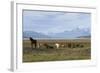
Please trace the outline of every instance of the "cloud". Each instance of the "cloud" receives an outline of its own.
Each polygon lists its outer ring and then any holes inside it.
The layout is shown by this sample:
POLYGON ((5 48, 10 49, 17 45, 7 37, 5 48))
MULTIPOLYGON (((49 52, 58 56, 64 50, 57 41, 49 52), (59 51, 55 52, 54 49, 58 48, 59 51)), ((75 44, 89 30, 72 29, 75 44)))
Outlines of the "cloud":
POLYGON ((55 33, 62 32, 68 30, 72 30, 79 27, 82 28, 88 28, 86 27, 90 28, 91 24, 91 20, 90 18, 91 14, 87 13, 80 13, 76 12, 78 13, 68 12, 58 12, 42 11, 24 11, 23 14, 23 29, 27 31, 27 30, 40 32, 43 33, 47 34, 48 33, 55 33))

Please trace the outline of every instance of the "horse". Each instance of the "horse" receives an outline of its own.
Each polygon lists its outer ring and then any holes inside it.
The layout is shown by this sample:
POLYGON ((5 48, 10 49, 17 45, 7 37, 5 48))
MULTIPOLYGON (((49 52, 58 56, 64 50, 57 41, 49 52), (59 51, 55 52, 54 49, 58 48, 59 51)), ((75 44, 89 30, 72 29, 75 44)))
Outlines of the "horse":
POLYGON ((35 47, 34 48, 38 47, 37 46, 37 40, 36 40, 31 37, 29 38, 31 42, 31 46, 33 49, 33 43, 35 47))
POLYGON ((56 48, 58 49, 60 45, 61 44, 55 43, 56 48))
POLYGON ((47 48, 55 48, 53 46, 45 43, 44 46, 47 48))

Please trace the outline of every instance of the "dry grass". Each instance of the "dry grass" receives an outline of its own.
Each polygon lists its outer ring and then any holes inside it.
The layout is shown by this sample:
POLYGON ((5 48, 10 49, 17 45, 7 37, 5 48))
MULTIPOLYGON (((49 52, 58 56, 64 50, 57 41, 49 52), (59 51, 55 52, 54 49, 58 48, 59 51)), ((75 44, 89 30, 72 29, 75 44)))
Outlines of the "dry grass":
MULTIPOLYGON (((91 43, 89 38, 89 40, 85 39, 86 40, 76 40, 74 41, 73 39, 74 43, 80 44, 85 43, 87 43, 82 47, 74 47, 70 48, 66 47, 57 49, 58 48, 43 48, 45 47, 35 48, 31 49, 30 41, 28 41, 24 40, 23 43, 23 62, 33 62, 48 61, 54 61, 69 60, 80 60, 91 59, 91 43)), ((41 43, 43 42, 42 40, 41 43)), ((70 43, 70 40, 69 41, 70 43)))

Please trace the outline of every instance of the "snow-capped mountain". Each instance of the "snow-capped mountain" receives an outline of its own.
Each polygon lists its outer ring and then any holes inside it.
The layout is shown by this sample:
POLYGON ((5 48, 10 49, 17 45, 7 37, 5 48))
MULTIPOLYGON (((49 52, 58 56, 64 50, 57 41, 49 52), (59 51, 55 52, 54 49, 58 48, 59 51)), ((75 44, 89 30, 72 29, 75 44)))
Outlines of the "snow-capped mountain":
POLYGON ((28 38, 30 37, 35 38, 76 38, 85 37, 89 37, 87 36, 91 37, 91 34, 90 29, 86 28, 85 29, 81 29, 77 28, 78 29, 74 29, 70 31, 66 31, 58 33, 51 33, 47 35, 45 35, 45 34, 32 31, 24 31, 23 34, 24 39, 25 37, 28 38))

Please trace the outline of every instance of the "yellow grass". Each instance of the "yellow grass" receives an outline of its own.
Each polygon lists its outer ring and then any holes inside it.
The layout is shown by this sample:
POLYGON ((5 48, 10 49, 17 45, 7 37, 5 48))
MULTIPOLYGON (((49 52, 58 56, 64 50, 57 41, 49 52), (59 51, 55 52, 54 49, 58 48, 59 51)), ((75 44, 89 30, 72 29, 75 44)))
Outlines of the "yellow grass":
MULTIPOLYGON (((31 48, 30 41, 24 40, 23 43, 23 62, 33 62, 48 61, 54 61, 69 60, 80 60, 91 59, 91 45, 90 40, 86 41, 85 44, 86 42, 88 43, 83 45, 85 46, 81 47, 72 47, 70 48, 66 47, 62 48, 62 47, 58 49, 56 48, 46 48, 42 47, 38 48, 31 48)), ((84 41, 79 42, 81 43, 78 42, 79 45, 80 44, 84 41)), ((77 42, 77 41, 75 42, 73 43, 77 43, 77 42)))

